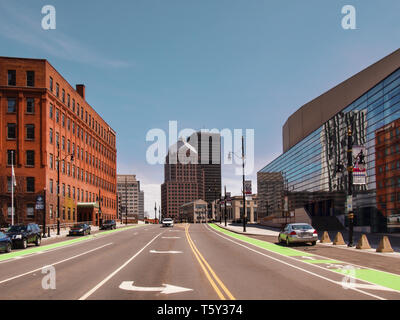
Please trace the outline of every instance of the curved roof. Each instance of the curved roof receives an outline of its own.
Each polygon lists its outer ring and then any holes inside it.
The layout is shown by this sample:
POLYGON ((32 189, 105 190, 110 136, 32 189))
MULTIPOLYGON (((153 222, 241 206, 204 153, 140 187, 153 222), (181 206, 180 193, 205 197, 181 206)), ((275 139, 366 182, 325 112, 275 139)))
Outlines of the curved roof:
POLYGON ((320 96, 304 105, 289 117, 283 126, 282 130, 283 140, 283 152, 285 152, 302 140, 311 133, 320 127, 320 126, 360 97, 365 93, 400 67, 400 48, 392 53, 343 82, 326 92, 320 96))

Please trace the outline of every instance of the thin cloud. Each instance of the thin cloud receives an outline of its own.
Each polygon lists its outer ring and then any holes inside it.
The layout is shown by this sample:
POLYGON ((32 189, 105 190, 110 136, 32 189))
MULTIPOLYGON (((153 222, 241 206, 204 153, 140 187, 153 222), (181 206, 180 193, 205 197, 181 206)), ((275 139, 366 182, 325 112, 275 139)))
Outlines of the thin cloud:
POLYGON ((0 2, 1 19, 0 20, 0 35, 13 41, 39 49, 43 51, 48 55, 67 60, 86 64, 116 68, 124 68, 134 66, 131 62, 115 59, 110 59, 99 54, 94 50, 88 47, 71 37, 56 30, 45 31, 41 27, 41 17, 26 10, 19 6, 14 6, 16 2, 0 2), (36 16, 36 19, 31 18, 36 16))

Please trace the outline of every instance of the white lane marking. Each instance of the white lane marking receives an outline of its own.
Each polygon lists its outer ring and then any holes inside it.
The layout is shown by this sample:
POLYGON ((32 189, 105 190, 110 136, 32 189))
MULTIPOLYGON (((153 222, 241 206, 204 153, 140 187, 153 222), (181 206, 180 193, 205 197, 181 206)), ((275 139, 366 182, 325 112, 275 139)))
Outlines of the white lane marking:
POLYGON ((85 300, 90 296, 120 271, 126 266, 133 260, 147 247, 158 237, 163 233, 161 233, 156 236, 141 249, 134 255, 118 268, 110 274, 104 279, 94 287, 78 299, 81 300, 85 300))
POLYGON ((193 291, 193 289, 186 288, 167 284, 163 284, 163 286, 161 287, 141 287, 135 286, 133 285, 134 281, 123 281, 119 287, 120 289, 130 291, 154 292, 160 291, 161 294, 170 294, 184 292, 189 291, 193 291))
POLYGON ((172 236, 173 237, 161 237, 164 239, 180 239, 180 237, 176 237, 172 236))
MULTIPOLYGON (((249 250, 266 257, 291 267, 302 271, 320 278, 333 283, 337 285, 339 283, 338 282, 323 276, 302 268, 283 261, 281 260, 266 254, 258 251, 241 243, 228 238, 219 234, 218 233, 218 232, 211 229, 208 229, 210 227, 206 227, 206 228, 214 233, 220 237, 232 242, 249 250)), ((381 300, 388 300, 384 298, 355 288, 350 287, 349 289, 353 290, 358 292, 375 298, 381 300)), ((312 266, 321 268, 321 269, 335 273, 336 275, 340 275, 340 273, 338 273, 329 269, 324 268, 317 265, 312 264, 312 266)), ((277 254, 293 260, 302 262, 303 261, 297 259, 274 252, 275 253, 277 254)), ((358 281, 359 279, 354 278, 358 281)))
POLYGON ((361 289, 374 290, 386 291, 393 292, 397 292, 396 290, 378 285, 368 284, 356 283, 352 283, 345 285, 341 282, 338 282, 339 286, 340 285, 345 287, 344 288, 350 289, 354 287, 357 288, 361 289))
POLYGON ((12 259, 16 260, 21 259, 24 257, 22 256, 17 256, 12 259))
POLYGON ((161 254, 178 254, 183 252, 181 251, 163 251, 151 250, 148 252, 152 253, 161 254))
MULTIPOLYGON (((57 265, 62 263, 76 258, 89 253, 107 246, 112 244, 113 243, 109 243, 107 244, 106 244, 96 248, 90 250, 79 254, 57 262, 48 264, 46 265, 53 265, 51 266, 57 265)), ((22 274, 6 279, 0 281, 0 284, 16 279, 35 272, 42 270, 43 266, 41 267, 22 274)))

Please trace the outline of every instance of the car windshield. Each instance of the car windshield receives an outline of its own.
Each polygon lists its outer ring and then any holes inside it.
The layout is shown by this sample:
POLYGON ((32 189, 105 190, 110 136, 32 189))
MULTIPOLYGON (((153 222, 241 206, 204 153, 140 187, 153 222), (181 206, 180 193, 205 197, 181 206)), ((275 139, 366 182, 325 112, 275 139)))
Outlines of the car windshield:
POLYGON ((113 220, 106 220, 105 223, 113 223, 113 220))
POLYGON ((83 228, 85 226, 82 224, 79 224, 75 225, 71 228, 75 229, 79 228, 83 228))
POLYGON ((169 218, 167 218, 163 220, 165 221, 163 222, 170 222, 173 220, 169 218))
POLYGON ((18 232, 25 231, 27 230, 27 226, 11 226, 8 231, 9 232, 18 232))
POLYGON ((308 230, 313 229, 312 226, 305 224, 303 225, 292 225, 292 229, 295 230, 308 230))

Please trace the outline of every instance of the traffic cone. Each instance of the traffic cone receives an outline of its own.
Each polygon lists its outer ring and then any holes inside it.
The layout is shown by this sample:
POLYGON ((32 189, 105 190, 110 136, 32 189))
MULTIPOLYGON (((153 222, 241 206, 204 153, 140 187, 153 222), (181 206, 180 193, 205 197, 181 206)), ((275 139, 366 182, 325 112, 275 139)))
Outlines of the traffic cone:
POLYGON ((390 242, 387 236, 384 236, 381 240, 377 249, 376 248, 376 252, 394 252, 394 251, 391 246, 390 242))
POLYGON ((320 243, 330 243, 332 242, 327 231, 324 231, 324 232, 320 241, 320 243))
POLYGON ((365 234, 363 234, 359 240, 357 245, 356 248, 357 249, 371 249, 371 247, 365 234))
POLYGON ((345 244, 342 234, 339 232, 338 232, 333 242, 334 245, 345 245, 345 244))

